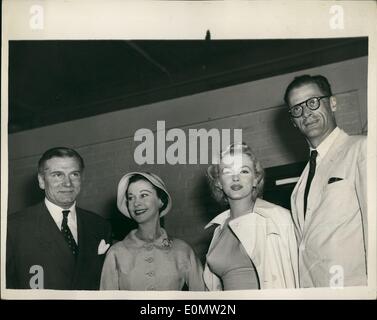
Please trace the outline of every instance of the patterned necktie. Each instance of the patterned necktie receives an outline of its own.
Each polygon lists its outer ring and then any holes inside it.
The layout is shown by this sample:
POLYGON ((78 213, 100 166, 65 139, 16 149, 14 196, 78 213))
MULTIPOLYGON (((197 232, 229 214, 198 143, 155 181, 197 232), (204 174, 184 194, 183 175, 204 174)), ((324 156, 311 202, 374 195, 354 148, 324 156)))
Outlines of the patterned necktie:
POLYGON ((307 207, 307 201, 311 183, 315 173, 316 169, 316 158, 318 154, 319 153, 315 150, 314 150, 312 151, 311 151, 309 163, 309 172, 306 184, 304 195, 304 216, 305 218, 307 207))
POLYGON ((70 211, 71 210, 64 210, 62 211, 63 215, 63 218, 61 227, 61 231, 70 249, 74 256, 76 256, 78 252, 78 247, 68 226, 68 215, 70 211))

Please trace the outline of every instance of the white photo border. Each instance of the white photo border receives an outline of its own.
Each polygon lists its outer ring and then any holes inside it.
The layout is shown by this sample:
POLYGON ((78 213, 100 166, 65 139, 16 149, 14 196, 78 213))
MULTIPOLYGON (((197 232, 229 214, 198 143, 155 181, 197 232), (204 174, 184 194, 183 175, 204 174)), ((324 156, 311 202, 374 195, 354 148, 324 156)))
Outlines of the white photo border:
POLYGON ((248 299, 376 299, 376 293, 376 147, 376 105, 377 74, 376 70, 377 46, 376 35, 377 7, 374 1, 145 1, 87 0, 75 1, 53 0, 49 1, 13 0, 5 0, 2 4, 2 27, 1 146, 1 293, 3 299, 128 299, 132 300, 147 299, 217 299, 221 300, 248 299), (211 30, 211 38, 217 40, 224 39, 283 39, 368 37, 369 48, 368 53, 368 221, 369 246, 368 265, 368 287, 349 287, 341 289, 322 288, 220 292, 183 292, 93 291, 15 290, 5 289, 5 243, 6 239, 8 168, 8 54, 9 40, 88 40, 147 39, 151 40, 204 39, 207 30, 211 30), (43 11, 42 28, 40 22, 33 20, 38 5, 43 11), (343 11, 343 20, 336 20, 335 14, 343 11))

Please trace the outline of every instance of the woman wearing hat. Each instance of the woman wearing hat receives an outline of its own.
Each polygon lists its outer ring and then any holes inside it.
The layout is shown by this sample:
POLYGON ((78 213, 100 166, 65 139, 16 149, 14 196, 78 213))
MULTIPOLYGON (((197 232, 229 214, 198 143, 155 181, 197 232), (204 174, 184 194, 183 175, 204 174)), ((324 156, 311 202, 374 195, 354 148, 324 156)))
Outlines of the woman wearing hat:
POLYGON ((198 291, 204 290, 202 275, 202 265, 189 245, 182 240, 169 237, 160 224, 160 218, 169 212, 172 202, 164 183, 157 175, 145 172, 132 172, 123 176, 118 185, 117 205, 119 210, 126 216, 134 220, 138 225, 137 229, 133 230, 121 241, 112 246, 108 252, 103 267, 100 286, 101 290, 181 290, 186 283, 189 290, 198 291))
POLYGON ((210 185, 214 196, 217 200, 228 205, 229 209, 215 217, 207 226, 216 225, 212 241, 209 247, 203 276, 207 290, 228 290, 286 288, 294 288, 298 286, 297 267, 298 269, 297 247, 292 220, 289 211, 281 207, 261 199, 264 181, 264 171, 261 165, 249 147, 245 144, 232 144, 221 155, 219 164, 211 165, 207 170, 210 185))

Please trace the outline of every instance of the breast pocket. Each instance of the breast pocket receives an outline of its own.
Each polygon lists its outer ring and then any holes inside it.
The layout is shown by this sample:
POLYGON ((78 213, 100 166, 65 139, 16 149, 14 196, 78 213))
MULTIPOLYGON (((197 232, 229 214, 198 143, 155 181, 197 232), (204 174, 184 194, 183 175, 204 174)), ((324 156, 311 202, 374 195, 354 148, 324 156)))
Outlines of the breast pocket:
POLYGON ((135 262, 136 258, 134 253, 127 253, 129 254, 125 254, 117 256, 116 257, 116 267, 118 274, 118 285, 120 290, 133 290, 133 277, 137 277, 137 274, 135 274, 135 262))
POLYGON ((344 180, 334 182, 326 185, 323 192, 322 210, 329 211, 328 213, 334 215, 338 214, 344 216, 344 213, 348 212, 352 212, 358 209, 358 201, 355 188, 354 183, 347 179, 342 179, 344 180), (327 206, 328 210, 325 210, 327 206))
POLYGON ((160 262, 161 267, 157 269, 160 280, 167 288, 176 290, 180 290, 182 287, 184 282, 185 274, 187 270, 187 263, 185 263, 175 255, 173 251, 169 251, 164 253, 160 258, 164 258, 160 262))
POLYGON ((355 189, 354 184, 353 182, 347 179, 344 179, 330 183, 326 183, 328 184, 324 186, 323 193, 323 195, 325 200, 330 200, 341 201, 346 200, 355 193, 355 189))
POLYGON ((310 226, 311 231, 309 236, 314 236, 318 234, 321 242, 332 237, 335 230, 340 230, 345 225, 352 221, 358 213, 359 207, 358 201, 353 183, 347 179, 343 179, 343 180, 328 184, 324 187, 321 199, 320 197, 318 207, 314 210, 310 226))
POLYGON ((126 255, 119 255, 115 257, 116 261, 116 268, 120 274, 124 274, 125 275, 130 274, 130 273, 134 267, 135 261, 135 254, 128 254, 126 255))

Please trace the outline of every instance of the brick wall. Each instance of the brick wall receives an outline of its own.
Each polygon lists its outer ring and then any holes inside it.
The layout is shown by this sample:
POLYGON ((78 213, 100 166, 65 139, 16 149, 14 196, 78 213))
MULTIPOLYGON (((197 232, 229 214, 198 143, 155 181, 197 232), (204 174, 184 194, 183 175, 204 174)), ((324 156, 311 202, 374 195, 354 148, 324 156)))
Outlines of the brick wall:
POLYGON ((166 128, 182 128, 188 137, 188 129, 239 128, 243 129, 243 140, 250 145, 266 168, 304 160, 307 154, 306 142, 290 124, 282 98, 286 85, 297 75, 305 73, 325 75, 329 78, 338 101, 338 110, 336 115, 339 126, 349 133, 358 134, 366 131, 366 118, 367 58, 359 58, 308 70, 262 80, 148 105, 17 133, 9 135, 9 171, 8 212, 12 213, 36 202, 43 198, 43 194, 38 188, 36 176, 36 164, 41 154, 48 148, 61 145, 72 147, 78 150, 85 160, 86 166, 84 186, 78 202, 84 208, 97 212, 112 221, 116 238, 121 238, 134 226, 129 220, 121 216, 116 207, 116 196, 117 184, 122 175, 129 171, 140 170, 148 170, 161 176, 171 192, 174 202, 172 211, 165 217, 164 224, 169 234, 183 239, 192 245, 199 256, 203 259, 212 230, 204 231, 203 228, 220 209, 209 196, 209 192, 204 175, 207 165, 137 165, 134 161, 134 149, 140 143, 134 141, 134 132, 140 128, 148 128, 155 132, 157 120, 166 120, 166 128))

